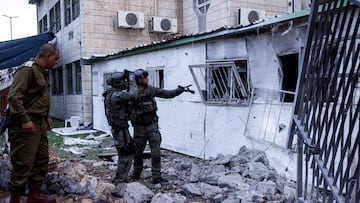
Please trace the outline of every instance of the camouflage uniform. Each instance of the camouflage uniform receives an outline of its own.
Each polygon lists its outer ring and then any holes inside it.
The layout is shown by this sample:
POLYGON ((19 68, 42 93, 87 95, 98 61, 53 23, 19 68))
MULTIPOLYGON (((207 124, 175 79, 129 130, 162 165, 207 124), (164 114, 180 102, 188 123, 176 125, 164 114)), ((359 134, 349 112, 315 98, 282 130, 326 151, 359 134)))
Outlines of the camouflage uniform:
POLYGON ((128 128, 129 127, 128 123, 129 117, 128 102, 136 99, 137 93, 137 89, 135 81, 130 81, 129 84, 130 86, 129 91, 118 89, 113 87, 107 90, 103 95, 105 98, 104 105, 105 103, 105 112, 108 122, 112 129, 111 129, 114 141, 114 144, 117 150, 118 155, 118 159, 116 175, 112 182, 116 185, 126 181, 128 173, 131 167, 131 165, 134 155, 134 149, 131 149, 132 145, 131 144, 132 138, 130 135, 128 128))
POLYGON ((9 190, 23 192, 27 183, 30 189, 40 190, 48 169, 48 158, 49 160, 47 135, 48 125, 47 121, 50 105, 50 86, 48 78, 48 72, 43 69, 33 60, 27 62, 16 71, 13 83, 9 91, 8 97, 8 101, 10 109, 10 116, 13 121, 12 125, 8 128, 9 139, 11 146, 11 159, 13 170, 9 184, 9 190), (36 131, 32 134, 25 134, 22 128, 22 124, 31 121, 34 123, 36 131), (28 108, 24 108, 24 104, 32 98, 39 94, 41 94, 40 98, 28 108))
POLYGON ((173 98, 179 95, 184 92, 184 88, 178 88, 174 90, 166 90, 158 88, 151 86, 146 86, 143 90, 139 90, 137 99, 131 106, 132 115, 131 119, 134 130, 134 142, 136 143, 137 149, 134 159, 134 170, 133 179, 139 179, 143 168, 143 152, 145 147, 148 140, 151 151, 152 169, 152 174, 153 182, 161 179, 161 152, 160 148, 161 140, 161 135, 159 130, 158 121, 158 117, 156 113, 157 109, 157 105, 154 97, 167 98, 173 98))

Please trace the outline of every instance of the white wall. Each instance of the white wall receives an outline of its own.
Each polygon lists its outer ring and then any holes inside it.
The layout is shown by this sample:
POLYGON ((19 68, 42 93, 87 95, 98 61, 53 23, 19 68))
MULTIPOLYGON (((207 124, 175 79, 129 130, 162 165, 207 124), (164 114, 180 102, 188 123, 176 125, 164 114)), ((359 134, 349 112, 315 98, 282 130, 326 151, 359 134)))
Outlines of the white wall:
MULTIPOLYGON (((96 80, 98 84, 92 84, 97 88, 98 96, 93 96, 94 128, 110 132, 104 113, 103 100, 101 94, 103 90, 103 74, 107 72, 120 71, 124 69, 134 70, 138 68, 157 67, 164 66, 165 89, 173 89, 180 85, 193 84, 196 94, 184 93, 173 99, 157 99, 160 131, 163 139, 162 147, 192 156, 204 158, 214 157, 220 153, 225 154, 237 154, 240 147, 244 146, 265 151, 271 163, 277 171, 295 179, 296 169, 295 157, 285 149, 285 142, 287 138, 287 129, 279 133, 271 134, 267 138, 268 131, 264 131, 264 125, 276 133, 279 123, 284 123, 289 128, 292 110, 292 103, 285 105, 280 105, 269 110, 268 105, 279 98, 273 97, 268 101, 260 93, 250 106, 208 105, 203 104, 189 69, 189 65, 206 64, 206 55, 205 42, 201 42, 132 56, 100 62, 93 63, 92 73, 97 72, 96 80), (260 120, 265 117, 278 121, 272 123, 262 122, 266 124, 259 125, 260 120)), ((301 42, 296 31, 287 38, 292 38, 293 45, 292 49, 284 45, 285 50, 281 50, 278 45, 273 45, 269 39, 268 35, 263 35, 246 38, 246 52, 243 46, 238 46, 238 50, 233 50, 243 55, 247 53, 248 63, 253 87, 280 91, 279 80, 277 70, 281 66, 276 54, 280 52, 284 54, 289 50, 296 50, 294 47, 299 47, 301 42)), ((233 40, 225 39, 224 43, 233 43, 233 40)))

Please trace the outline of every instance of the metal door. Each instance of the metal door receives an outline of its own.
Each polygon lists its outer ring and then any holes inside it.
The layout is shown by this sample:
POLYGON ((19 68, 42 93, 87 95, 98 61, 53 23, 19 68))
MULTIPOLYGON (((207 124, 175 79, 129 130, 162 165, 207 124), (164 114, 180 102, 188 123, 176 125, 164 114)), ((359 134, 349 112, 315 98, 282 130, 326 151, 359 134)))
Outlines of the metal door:
POLYGON ((302 51, 300 61, 301 73, 298 85, 291 132, 289 137, 288 148, 296 144, 298 156, 297 190, 298 202, 360 202, 359 164, 360 146, 360 134, 359 130, 360 124, 360 105, 359 100, 360 96, 359 67, 360 37, 359 26, 360 22, 359 15, 359 0, 330 0, 326 1, 312 0, 311 9, 308 23, 306 44, 302 51), (297 140, 292 139, 296 134, 297 140))

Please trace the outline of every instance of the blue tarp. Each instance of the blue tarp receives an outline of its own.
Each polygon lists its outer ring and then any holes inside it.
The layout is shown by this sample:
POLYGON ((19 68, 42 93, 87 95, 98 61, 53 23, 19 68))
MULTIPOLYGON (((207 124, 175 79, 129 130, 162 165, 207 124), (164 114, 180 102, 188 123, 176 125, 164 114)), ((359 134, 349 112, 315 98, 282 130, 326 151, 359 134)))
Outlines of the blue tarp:
POLYGON ((3 69, 18 66, 20 65, 32 57, 35 57, 41 45, 50 41, 56 36, 51 32, 47 32, 43 33, 37 35, 19 39, 1 42, 0 43, 0 69, 3 69))

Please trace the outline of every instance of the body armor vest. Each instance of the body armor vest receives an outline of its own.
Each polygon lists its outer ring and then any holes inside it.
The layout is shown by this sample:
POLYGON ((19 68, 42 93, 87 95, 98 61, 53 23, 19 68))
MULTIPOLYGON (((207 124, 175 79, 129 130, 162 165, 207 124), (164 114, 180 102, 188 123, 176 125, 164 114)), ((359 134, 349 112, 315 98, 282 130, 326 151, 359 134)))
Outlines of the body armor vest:
POLYGON ((139 91, 137 100, 136 101, 131 103, 132 107, 132 111, 131 120, 134 124, 145 125, 150 124, 158 120, 158 117, 156 113, 157 109, 157 105, 154 96, 150 93, 145 90, 141 91, 139 91))
POLYGON ((128 101, 121 101, 120 97, 118 95, 122 93, 120 90, 115 90, 111 89, 106 91, 103 95, 105 100, 104 101, 105 114, 107 118, 108 122, 109 125, 113 128, 119 128, 128 127, 128 101))

